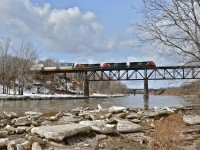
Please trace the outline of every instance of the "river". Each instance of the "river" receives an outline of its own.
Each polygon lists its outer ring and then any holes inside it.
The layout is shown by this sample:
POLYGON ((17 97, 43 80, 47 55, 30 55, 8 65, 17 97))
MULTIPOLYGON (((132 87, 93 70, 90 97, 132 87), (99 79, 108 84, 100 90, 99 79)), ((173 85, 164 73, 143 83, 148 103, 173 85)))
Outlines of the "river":
MULTIPOLYGON (((131 95, 123 97, 107 98, 103 98, 85 99, 55 100, 4 100, 0 101, 0 114, 2 114, 4 110, 9 112, 12 111, 18 113, 22 113, 26 111, 36 111, 36 110, 44 113, 51 112, 57 112, 61 110, 69 110, 78 107, 92 107, 97 108, 98 103, 99 104, 104 108, 104 107, 117 106, 121 106, 135 108, 144 108, 144 104, 143 95, 139 95, 133 96, 135 95, 131 95)), ((181 97, 175 96, 156 96, 150 95, 149 100, 149 108, 151 108, 155 106, 158 107, 171 107, 179 105, 183 105, 185 104, 185 100, 181 97)))

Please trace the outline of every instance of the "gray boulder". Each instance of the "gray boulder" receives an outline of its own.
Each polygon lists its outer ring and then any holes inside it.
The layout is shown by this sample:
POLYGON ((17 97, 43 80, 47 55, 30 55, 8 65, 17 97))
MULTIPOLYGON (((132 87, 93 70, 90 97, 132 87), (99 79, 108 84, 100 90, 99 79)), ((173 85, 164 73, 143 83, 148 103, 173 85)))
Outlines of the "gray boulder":
POLYGON ((4 138, 0 139, 0 149, 7 146, 8 140, 8 138, 4 138))
POLYGON ((0 138, 6 138, 8 136, 8 132, 6 131, 0 131, 0 138))
POLYGON ((19 139, 15 139, 9 142, 8 142, 7 147, 8 150, 14 150, 17 149, 18 146, 18 149, 23 149, 23 146, 19 144, 21 144, 27 141, 25 139, 19 138, 19 139), (17 145, 19 145, 17 146, 17 145))
POLYGON ((31 125, 32 123, 31 118, 28 116, 24 116, 26 117, 20 117, 16 119, 15 126, 22 126, 31 125))
POLYGON ((125 107, 113 106, 108 109, 109 111, 109 112, 113 113, 117 113, 125 111, 127 109, 125 107))
POLYGON ((118 120, 117 127, 117 131, 123 133, 127 133, 138 132, 143 130, 142 126, 139 125, 126 120, 118 120))
POLYGON ((34 142, 32 145, 32 150, 42 150, 42 149, 41 145, 37 142, 34 142))
POLYGON ((136 113, 130 113, 129 116, 128 114, 126 118, 129 119, 138 119, 142 116, 136 113))
POLYGON ((17 129, 9 125, 7 125, 7 127, 6 125, 4 129, 8 131, 9 134, 15 134, 15 130, 17 129))
POLYGON ((27 129, 31 128, 28 126, 20 126, 18 127, 17 127, 15 131, 17 134, 21 134, 27 131, 27 129))
POLYGON ((108 124, 107 125, 105 121, 99 120, 95 120, 97 121, 81 121, 80 124, 83 124, 91 127, 93 131, 104 134, 107 134, 115 132, 115 125, 108 124))
POLYGON ((37 134, 41 137, 45 137, 47 139, 51 139, 57 141, 62 141, 64 138, 76 135, 77 134, 89 131, 91 130, 91 127, 85 125, 79 124, 68 124, 64 125, 48 126, 35 127, 31 129, 31 133, 37 134))
POLYGON ((198 115, 184 115, 183 117, 183 121, 187 124, 192 125, 196 124, 200 124, 200 116, 198 115))

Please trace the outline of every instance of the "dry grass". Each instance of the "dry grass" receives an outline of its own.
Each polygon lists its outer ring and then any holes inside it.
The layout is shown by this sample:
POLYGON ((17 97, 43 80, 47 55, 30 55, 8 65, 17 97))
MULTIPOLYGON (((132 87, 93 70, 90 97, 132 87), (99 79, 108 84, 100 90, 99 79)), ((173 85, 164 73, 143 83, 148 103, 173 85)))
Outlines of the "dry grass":
POLYGON ((182 143, 180 143, 180 131, 184 129, 182 128, 186 128, 185 127, 184 123, 180 114, 175 114, 170 116, 169 116, 163 119, 164 120, 159 120, 155 121, 155 132, 151 134, 155 140, 150 143, 150 149, 155 150, 177 150, 178 148, 182 143))
POLYGON ((195 142, 196 148, 198 150, 200 150, 200 140, 198 140, 195 142))
POLYGON ((176 87, 170 88, 163 92, 162 95, 175 95, 179 96, 186 95, 200 95, 200 80, 198 80, 193 82, 187 83, 182 83, 184 84, 179 87, 176 87))
POLYGON ((129 137, 124 134, 125 135, 121 134, 123 135, 115 136, 109 136, 109 137, 105 139, 100 141, 98 148, 98 150, 126 150, 147 150, 146 146, 145 145, 141 145, 141 144, 135 141, 133 140, 135 139, 130 139, 129 137))

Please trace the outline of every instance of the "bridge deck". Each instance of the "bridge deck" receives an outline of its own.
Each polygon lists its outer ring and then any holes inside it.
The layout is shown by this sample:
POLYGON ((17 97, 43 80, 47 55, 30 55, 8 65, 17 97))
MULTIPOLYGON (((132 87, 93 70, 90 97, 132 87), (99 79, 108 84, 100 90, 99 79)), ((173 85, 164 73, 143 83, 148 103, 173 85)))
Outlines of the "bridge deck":
POLYGON ((82 73, 88 81, 98 81, 119 80, 164 80, 185 79, 200 79, 200 66, 159 66, 157 67, 118 67, 106 68, 102 67, 94 68, 83 68, 63 69, 43 70, 36 70, 40 73, 44 74, 65 73, 82 73))

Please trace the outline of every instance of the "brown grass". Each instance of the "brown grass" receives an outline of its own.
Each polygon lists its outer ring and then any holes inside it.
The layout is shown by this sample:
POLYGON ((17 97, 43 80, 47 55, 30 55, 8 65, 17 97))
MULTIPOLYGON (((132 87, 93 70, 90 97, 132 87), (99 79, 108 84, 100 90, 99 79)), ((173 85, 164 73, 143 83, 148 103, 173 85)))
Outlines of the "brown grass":
POLYGON ((186 83, 180 86, 181 87, 176 87, 170 88, 163 92, 162 95, 175 95, 179 96, 186 95, 199 95, 200 93, 200 80, 198 80, 193 82, 187 83, 186 83))
POLYGON ((159 120, 155 121, 155 132, 151 134, 155 140, 150 143, 150 149, 155 150, 177 150, 178 148, 182 143, 180 143, 180 131, 185 127, 184 123, 180 114, 176 114, 169 116, 163 119, 164 120, 159 120))
POLYGON ((198 150, 200 150, 200 140, 198 140, 195 142, 196 148, 198 150))

